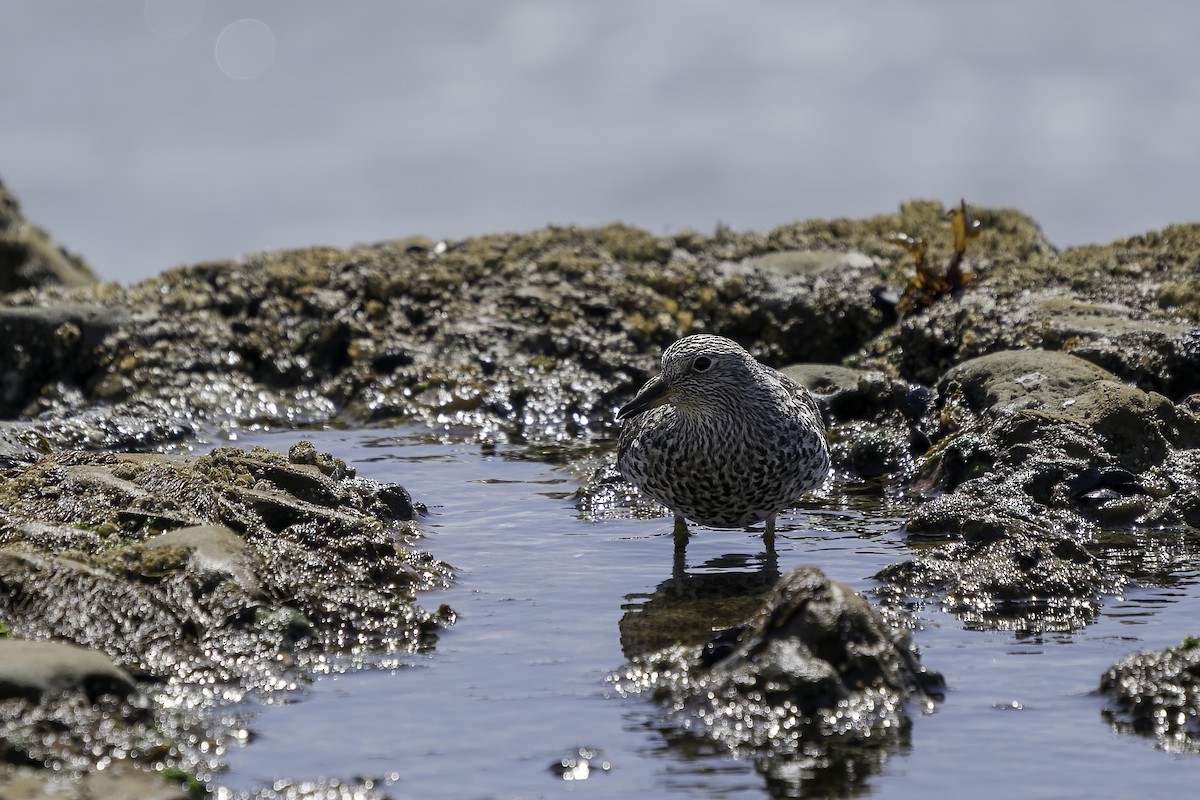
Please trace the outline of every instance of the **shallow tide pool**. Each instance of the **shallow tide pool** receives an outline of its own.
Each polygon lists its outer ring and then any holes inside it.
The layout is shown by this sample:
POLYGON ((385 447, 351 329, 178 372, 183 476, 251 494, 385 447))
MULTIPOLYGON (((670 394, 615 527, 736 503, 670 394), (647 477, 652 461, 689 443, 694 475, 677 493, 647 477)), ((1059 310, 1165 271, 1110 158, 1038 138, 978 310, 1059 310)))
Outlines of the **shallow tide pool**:
MULTIPOLYGON (((1186 634, 1200 635, 1200 566, 1193 557, 1173 558, 1169 540, 1155 563, 1154 584, 1132 586, 1106 600, 1099 618, 1079 632, 1051 634, 969 629, 931 603, 917 609, 915 638, 925 665, 944 674, 950 691, 934 713, 915 717, 910 747, 884 754, 878 770, 847 781, 800 773, 785 785, 767 778, 753 758, 738 758, 672 730, 652 701, 613 695, 604 677, 624 663, 621 636, 673 578, 671 519, 583 518, 573 500, 580 478, 513 445, 486 451, 477 444, 447 443, 412 429, 292 432, 243 436, 236 444, 284 451, 301 437, 350 463, 364 478, 401 483, 429 509, 422 546, 457 569, 455 586, 420 598, 426 607, 449 603, 460 615, 430 653, 381 660, 381 668, 322 676, 306 690, 256 710, 249 745, 232 751, 218 783, 233 793, 287 778, 375 778, 395 798, 549 798, 563 796, 663 798, 768 798, 800 792, 803 796, 1093 798, 1190 797, 1200 780, 1200 756, 1164 753, 1146 739, 1114 733, 1101 716, 1102 698, 1093 693, 1104 670, 1127 653, 1176 645, 1186 634), (596 751, 589 772, 569 776, 551 767, 582 747, 596 751)), ((811 564, 864 593, 873 589, 875 572, 908 556, 899 513, 881 502, 834 493, 837 500, 814 503, 779 519, 778 570, 811 564)), ((697 580, 743 579, 770 569, 758 533, 701 530, 688 544, 686 572, 697 580)))

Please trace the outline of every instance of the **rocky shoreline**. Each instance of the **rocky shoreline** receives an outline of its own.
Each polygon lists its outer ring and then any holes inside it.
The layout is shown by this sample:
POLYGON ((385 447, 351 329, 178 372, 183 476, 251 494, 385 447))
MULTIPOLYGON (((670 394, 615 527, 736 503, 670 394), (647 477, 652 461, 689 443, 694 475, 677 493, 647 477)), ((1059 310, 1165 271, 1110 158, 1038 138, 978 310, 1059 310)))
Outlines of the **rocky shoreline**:
MULTIPOLYGON (((0 299, 0 475, 0 619, 13 639, 0 641, 6 664, 29 658, 74 664, 74 650, 13 650, 56 640, 88 647, 89 669, 64 669, 57 684, 0 672, 0 780, 30 781, 51 767, 92 775, 99 757, 134 768, 130 774, 207 775, 238 728, 197 730, 198 716, 164 711, 230 702, 201 688, 218 685, 235 697, 297 685, 331 655, 428 647, 453 611, 420 609, 418 591, 450 581, 451 569, 420 549, 417 509, 402 487, 361 480, 343 463, 301 442, 286 454, 219 448, 202 457, 180 455, 177 445, 219 439, 244 427, 406 420, 477 441, 581 446, 611 435, 613 410, 656 370, 658 353, 678 337, 703 330, 728 336, 813 388, 829 426, 839 480, 906 498, 912 557, 877 575, 883 604, 938 602, 972 626, 1078 630, 1097 614, 1104 594, 1134 579, 1088 549, 1113 530, 1178 529, 1193 554, 1200 545, 1200 225, 1182 225, 1104 245, 1059 251, 1018 211, 975 209, 981 230, 963 260, 974 279, 914 309, 897 304, 914 270, 894 234, 924 239, 935 267, 953 257, 944 207, 924 200, 867 220, 813 220, 765 232, 655 235, 624 225, 483 236, 453 243, 414 238, 344 249, 312 248, 176 268, 135 286, 104 285, 21 216, 17 202, 0 187, 0 248, 7 281, 0 299), (206 748, 178 746, 185 733, 206 748), (68 718, 68 735, 46 737, 68 718)), ((1137 723, 1165 693, 1132 692, 1117 715, 1174 750, 1197 750, 1198 695, 1190 689, 1172 709, 1192 722, 1165 729, 1137 723)), ((602 467, 580 492, 580 508, 597 515, 640 506, 602 467)), ((682 685, 696 682, 700 651, 671 655, 682 685)), ((1169 682, 1167 666, 1194 662, 1163 656, 1144 674, 1169 682)), ((1132 681, 1105 676, 1106 690, 1132 681)), ((632 666, 657 657, 630 653, 632 666)))

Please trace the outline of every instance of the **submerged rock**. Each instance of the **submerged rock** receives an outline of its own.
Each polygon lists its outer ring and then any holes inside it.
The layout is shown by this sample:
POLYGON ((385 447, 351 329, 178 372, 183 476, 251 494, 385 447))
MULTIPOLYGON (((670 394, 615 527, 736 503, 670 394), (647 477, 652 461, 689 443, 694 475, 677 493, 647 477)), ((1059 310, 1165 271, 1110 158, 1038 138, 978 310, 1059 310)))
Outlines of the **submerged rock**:
POLYGON ((637 658, 609 680, 620 694, 650 693, 680 730, 714 740, 732 751, 759 759, 762 771, 779 779, 803 778, 803 768, 831 762, 844 771, 843 784, 861 778, 854 771, 879 765, 881 754, 905 742, 911 723, 905 704, 914 701, 927 710, 942 693, 942 678, 921 666, 905 631, 892 627, 861 595, 827 578, 816 568, 804 567, 784 575, 757 613, 744 625, 718 637, 709 645, 677 645, 637 658))
POLYGON ((1114 729, 1122 733, 1135 733, 1154 738, 1158 746, 1170 752, 1200 753, 1200 640, 1189 636, 1180 646, 1159 651, 1134 654, 1113 665, 1101 678, 1100 691, 1106 695, 1109 702, 1103 713, 1114 729))

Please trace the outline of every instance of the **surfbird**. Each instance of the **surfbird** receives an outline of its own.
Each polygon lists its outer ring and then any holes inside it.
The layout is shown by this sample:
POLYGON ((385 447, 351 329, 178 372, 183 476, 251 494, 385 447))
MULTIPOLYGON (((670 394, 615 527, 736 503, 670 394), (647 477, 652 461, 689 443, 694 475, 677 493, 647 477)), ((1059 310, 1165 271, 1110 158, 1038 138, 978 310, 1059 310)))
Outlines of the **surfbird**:
POLYGON ((721 336, 702 334, 682 338, 663 352, 661 373, 647 382, 633 400, 618 410, 617 419, 623 422, 619 440, 618 468, 624 479, 670 509, 675 514, 676 536, 686 538, 686 519, 708 527, 741 528, 765 520, 767 537, 773 537, 776 515, 794 504, 805 492, 823 483, 831 471, 828 446, 820 413, 807 390, 787 376, 758 362, 736 342, 721 336))

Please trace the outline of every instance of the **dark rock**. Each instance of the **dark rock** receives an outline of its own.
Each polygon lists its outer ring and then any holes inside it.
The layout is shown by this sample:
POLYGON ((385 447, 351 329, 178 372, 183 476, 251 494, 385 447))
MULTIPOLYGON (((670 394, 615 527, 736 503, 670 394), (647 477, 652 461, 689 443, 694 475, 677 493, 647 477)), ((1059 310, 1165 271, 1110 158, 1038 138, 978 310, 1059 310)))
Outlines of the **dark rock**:
POLYGON ((917 421, 924 416, 932 402, 929 390, 892 377, 878 370, 865 370, 827 364, 795 364, 780 368, 782 372, 810 390, 825 414, 827 423, 835 424, 853 421, 876 420, 898 413, 907 419, 917 421))
POLYGON ((1111 374, 1068 354, 1048 350, 990 354, 964 362, 947 373, 939 384, 938 425, 942 439, 929 453, 912 485, 936 498, 916 508, 905 526, 911 539, 954 543, 923 549, 911 560, 885 570, 880 576, 900 596, 934 591, 946 597, 949 607, 972 624, 1042 630, 1079 628, 1097 614, 1101 594, 1122 582, 1086 551, 1102 525, 1185 525, 1200 501, 1200 479, 1195 471, 1200 435, 1200 417, 1163 397, 1112 380, 1111 374))
POLYGON ((1028 497, 980 479, 980 484, 938 498, 918 507, 906 525, 911 541, 951 541, 937 548, 921 548, 915 558, 887 567, 876 576, 886 586, 879 592, 899 598, 942 594, 945 606, 971 625, 992 628, 1026 630, 1077 630, 1099 613, 1101 594, 1112 586, 1100 562, 1082 546, 1094 532, 1068 512, 1040 507, 1028 497))
POLYGON ((102 340, 127 320, 129 315, 124 311, 94 304, 61 304, 47 307, 14 306, 0 309, 0 337, 9 344, 0 350, 0 417, 10 418, 25 413, 32 400, 48 385, 64 381, 83 389, 100 370, 96 352, 102 340))
POLYGON ((861 479, 872 479, 910 472, 916 467, 916 458, 928 448, 929 441, 924 429, 924 419, 932 404, 932 396, 928 389, 891 377, 880 371, 819 364, 799 364, 785 367, 781 370, 813 393, 826 423, 834 468, 841 474, 861 479))

